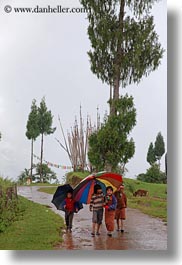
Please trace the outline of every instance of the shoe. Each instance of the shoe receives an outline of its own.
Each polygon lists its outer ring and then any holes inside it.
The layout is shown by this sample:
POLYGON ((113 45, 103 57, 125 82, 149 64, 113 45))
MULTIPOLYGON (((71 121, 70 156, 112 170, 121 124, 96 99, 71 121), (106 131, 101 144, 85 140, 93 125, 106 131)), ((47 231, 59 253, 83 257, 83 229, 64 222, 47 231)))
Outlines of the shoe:
POLYGON ((121 233, 124 233, 124 231, 125 230, 121 229, 121 233))
POLYGON ((120 231, 119 227, 116 231, 120 231))
POLYGON ((112 237, 112 234, 111 233, 107 233, 108 236, 111 237, 112 237))
POLYGON ((99 236, 101 234, 98 232, 95 234, 99 236))
POLYGON ((93 238, 95 235, 96 234, 92 232, 91 234, 93 238))

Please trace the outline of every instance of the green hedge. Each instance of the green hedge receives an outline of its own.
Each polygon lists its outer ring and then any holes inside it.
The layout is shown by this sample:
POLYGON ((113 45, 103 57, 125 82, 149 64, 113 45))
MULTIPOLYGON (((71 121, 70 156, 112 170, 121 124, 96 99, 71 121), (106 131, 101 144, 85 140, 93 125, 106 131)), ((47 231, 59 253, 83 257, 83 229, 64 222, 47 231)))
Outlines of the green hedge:
POLYGON ((14 194, 12 194, 12 198, 7 198, 7 196, 6 191, 8 187, 12 187, 14 184, 11 180, 5 179, 0 178, 0 185, 1 189, 0 200, 0 232, 3 232, 11 223, 15 221, 18 214, 20 210, 20 206, 19 204, 18 197, 14 194))

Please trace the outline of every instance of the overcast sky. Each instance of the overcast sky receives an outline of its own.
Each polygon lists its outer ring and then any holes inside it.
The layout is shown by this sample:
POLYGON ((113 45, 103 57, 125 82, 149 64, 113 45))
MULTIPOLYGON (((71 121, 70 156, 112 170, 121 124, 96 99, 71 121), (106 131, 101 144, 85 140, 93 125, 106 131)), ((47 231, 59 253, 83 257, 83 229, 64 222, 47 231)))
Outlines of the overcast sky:
MULTIPOLYGON (((53 163, 70 166, 70 162, 66 154, 60 147, 54 138, 62 139, 57 116, 60 115, 65 132, 74 124, 75 115, 79 115, 79 107, 81 103, 84 119, 89 114, 94 122, 96 118, 96 109, 98 105, 102 118, 108 107, 109 87, 105 85, 92 74, 87 53, 90 48, 90 43, 87 36, 87 25, 86 14, 25 14, 5 13, 4 8, 7 4, 13 7, 33 7, 37 5, 45 7, 49 4, 53 7, 60 5, 64 7, 80 7, 79 1, 43 0, 27 0, 25 5, 23 0, 10 1, 2 0, 0 4, 0 130, 2 134, 2 140, 0 144, 0 174, 15 179, 23 169, 30 167, 30 143, 25 136, 26 125, 32 99, 36 98, 38 105, 43 96, 45 96, 47 105, 54 116, 54 125, 57 129, 54 135, 45 137, 44 158, 53 163)), ((154 142, 157 134, 161 132, 167 145, 167 66, 165 53, 160 66, 157 71, 153 72, 148 78, 144 78, 138 86, 132 85, 122 90, 122 94, 128 93, 134 97, 135 106, 137 110, 137 124, 131 133, 136 145, 135 155, 127 165, 128 172, 127 177, 134 178, 137 174, 145 172, 149 165, 145 160, 150 142, 154 142)), ((157 32, 163 48, 167 50, 167 42, 166 38, 167 22, 166 1, 162 0, 154 6, 153 13, 157 32)), ((35 143, 35 154, 40 156, 40 136, 35 143)), ((66 171, 59 169, 51 168, 57 173, 60 180, 66 171)), ((161 164, 164 170, 164 157, 161 164)))

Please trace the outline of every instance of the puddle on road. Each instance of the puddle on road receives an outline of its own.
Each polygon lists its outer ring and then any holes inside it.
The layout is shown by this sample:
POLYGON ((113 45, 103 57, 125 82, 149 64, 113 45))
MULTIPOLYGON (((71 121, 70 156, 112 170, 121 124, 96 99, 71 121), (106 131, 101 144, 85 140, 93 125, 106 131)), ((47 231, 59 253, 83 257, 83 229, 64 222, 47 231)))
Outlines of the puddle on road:
POLYGON ((70 249, 74 250, 78 249, 93 250, 127 250, 131 249, 136 250, 167 250, 167 232, 165 224, 162 221, 155 218, 152 218, 147 215, 141 213, 137 210, 133 209, 127 209, 127 220, 125 224, 125 233, 114 231, 113 235, 111 238, 107 236, 107 232, 105 228, 105 224, 103 222, 101 229, 101 235, 93 237, 91 235, 91 220, 92 215, 89 211, 87 206, 77 214, 75 214, 74 220, 74 224, 72 233, 64 233, 63 238, 64 242, 60 245, 55 248, 58 249, 70 249))

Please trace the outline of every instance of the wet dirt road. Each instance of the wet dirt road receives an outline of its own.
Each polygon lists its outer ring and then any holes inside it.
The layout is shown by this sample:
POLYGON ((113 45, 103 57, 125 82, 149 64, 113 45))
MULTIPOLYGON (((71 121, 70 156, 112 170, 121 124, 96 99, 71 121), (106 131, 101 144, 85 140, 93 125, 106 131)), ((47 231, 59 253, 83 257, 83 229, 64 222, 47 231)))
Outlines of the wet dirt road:
MULTIPOLYGON (((88 210, 88 206, 84 205, 84 209, 82 209, 79 213, 74 215, 74 217, 72 233, 64 233, 63 238, 64 242, 60 245, 56 246, 56 249, 85 250, 167 250, 167 227, 160 219, 154 218, 142 213, 136 209, 127 208, 127 219, 125 222, 125 231, 122 235, 120 232, 115 231, 112 238, 108 237, 106 231, 105 227, 104 222, 101 228, 101 235, 99 236, 91 237, 91 227, 92 213, 88 210)), ((45 193, 38 192, 38 187, 18 187, 18 194, 27 198, 28 199, 38 203, 50 206, 53 211, 59 214, 64 218, 64 212, 58 211, 55 207, 51 202, 53 196, 45 193)))

